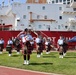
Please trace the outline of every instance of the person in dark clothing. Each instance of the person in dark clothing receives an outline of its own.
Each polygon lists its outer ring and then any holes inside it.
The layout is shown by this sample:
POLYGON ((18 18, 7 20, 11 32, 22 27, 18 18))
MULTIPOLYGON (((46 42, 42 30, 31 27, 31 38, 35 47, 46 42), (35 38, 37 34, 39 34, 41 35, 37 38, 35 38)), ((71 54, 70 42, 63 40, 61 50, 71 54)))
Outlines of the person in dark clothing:
POLYGON ((12 54, 12 48, 13 42, 11 38, 9 38, 9 40, 7 42, 6 51, 8 51, 10 57, 12 54))
POLYGON ((4 47, 4 41, 2 37, 0 40, 0 54, 2 54, 4 47))
POLYGON ((14 42, 15 50, 17 50, 17 54, 21 53, 20 52, 21 47, 20 40, 17 38, 16 37, 14 42))
POLYGON ((40 57, 42 52, 43 52, 43 39, 41 34, 38 34, 38 35, 35 40, 36 44, 37 56, 38 57, 40 57))
POLYGON ((65 56, 68 49, 68 43, 66 38, 64 38, 63 43, 63 55, 65 56))

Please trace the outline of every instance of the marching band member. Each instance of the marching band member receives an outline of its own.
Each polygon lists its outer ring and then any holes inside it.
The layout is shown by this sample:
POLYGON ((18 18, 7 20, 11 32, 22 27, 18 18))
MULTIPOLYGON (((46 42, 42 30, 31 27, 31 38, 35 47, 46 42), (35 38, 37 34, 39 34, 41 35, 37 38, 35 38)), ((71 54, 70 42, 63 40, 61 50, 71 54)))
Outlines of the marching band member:
POLYGON ((33 37, 30 41, 31 47, 33 52, 34 46, 34 40, 33 37))
POLYGON ((51 49, 51 42, 49 38, 47 38, 45 42, 46 54, 49 54, 51 49))
POLYGON ((42 37, 39 33, 37 37, 35 40, 36 44, 37 56, 38 57, 42 56, 41 55, 41 53, 43 49, 43 44, 42 37))
POLYGON ((46 54, 49 54, 51 49, 52 48, 56 50, 58 49, 54 47, 53 44, 53 40, 52 39, 48 37, 49 38, 46 38, 45 42, 46 54))
POLYGON ((14 43, 16 44, 14 44, 16 51, 17 49, 17 54, 20 54, 21 44, 20 45, 20 40, 17 38, 16 37, 14 43))
POLYGON ((30 55, 32 52, 31 44, 30 41, 32 40, 32 36, 29 32, 27 28, 24 30, 24 34, 18 35, 23 37, 21 37, 22 39, 23 46, 22 44, 23 52, 22 50, 24 61, 24 65, 27 64, 28 66, 30 59, 30 55))
POLYGON ((67 43, 68 39, 64 38, 63 43, 63 55, 65 56, 68 49, 68 41, 67 43))
POLYGON ((59 58, 63 58, 63 37, 61 35, 57 42, 59 51, 59 56, 60 54, 59 58))
POLYGON ((0 54, 2 54, 4 46, 4 41, 2 37, 0 40, 0 54))
POLYGON ((10 57, 12 54, 12 48, 13 42, 11 38, 9 38, 9 40, 7 42, 6 51, 8 51, 10 57))

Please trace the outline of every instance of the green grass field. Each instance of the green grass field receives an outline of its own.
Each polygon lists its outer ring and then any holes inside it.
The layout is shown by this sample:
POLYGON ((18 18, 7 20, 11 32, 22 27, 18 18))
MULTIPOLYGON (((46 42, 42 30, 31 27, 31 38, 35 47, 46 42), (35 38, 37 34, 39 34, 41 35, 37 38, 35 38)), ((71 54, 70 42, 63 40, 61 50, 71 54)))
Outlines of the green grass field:
POLYGON ((51 73, 61 74, 68 75, 76 75, 76 52, 70 52, 68 51, 66 56, 63 58, 59 58, 59 56, 58 52, 51 52, 50 54, 46 54, 44 51, 43 54, 40 58, 37 58, 37 55, 34 51, 31 55, 31 57, 30 64, 28 65, 23 65, 24 59, 23 61, 23 57, 20 53, 20 55, 15 54, 17 53, 15 52, 14 51, 11 57, 9 57, 7 52, 3 52, 3 54, 0 54, 0 65, 2 66, 6 66, 18 68, 24 69, 37 71, 51 73))

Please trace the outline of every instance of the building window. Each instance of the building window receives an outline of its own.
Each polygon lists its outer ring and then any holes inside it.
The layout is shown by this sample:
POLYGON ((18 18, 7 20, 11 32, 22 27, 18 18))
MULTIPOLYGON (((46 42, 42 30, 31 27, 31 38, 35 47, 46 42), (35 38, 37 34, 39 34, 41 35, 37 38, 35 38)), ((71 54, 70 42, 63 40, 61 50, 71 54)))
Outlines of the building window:
POLYGON ((39 17, 41 16, 37 15, 37 19, 39 19, 39 17))
POLYGON ((62 10, 62 7, 59 7, 59 10, 62 10))
POLYGON ((67 0, 67 2, 70 2, 70 0, 67 0))
POLYGON ((59 0, 59 2, 62 2, 62 0, 59 0))
POLYGON ((63 2, 66 2, 66 0, 63 0, 63 2))
POLYGON ((75 26, 72 26, 73 29, 75 29, 75 26))
POLYGON ((17 5, 15 2, 14 6, 16 7, 17 5))
POLYGON ((41 29, 41 27, 43 26, 39 25, 39 29, 41 29))
POLYGON ((27 6, 27 9, 30 9, 30 6, 27 6))
POLYGON ((47 28, 49 32, 50 30, 50 25, 47 25, 47 28))
POLYGON ((45 14, 44 19, 47 19, 47 16, 45 14))
POLYGON ((26 15, 23 15, 23 19, 26 19, 26 15))
POLYGON ((58 3, 58 0, 56 0, 56 3, 58 3))
POLYGON ((58 29, 60 29, 60 25, 58 25, 58 29))
POLYGON ((29 24, 28 28, 31 32, 32 29, 32 26, 30 25, 29 24))
POLYGON ((45 10, 45 6, 43 6, 42 9, 45 10))
POLYGON ((63 0, 63 4, 66 4, 66 0, 63 0))
POLYGON ((59 19, 62 19, 62 16, 59 16, 59 19))
POLYGON ((76 8, 73 8, 73 11, 76 11, 76 8))
POLYGON ((70 4, 70 2, 67 2, 67 4, 70 4))
POLYGON ((54 4, 54 1, 51 2, 54 4))

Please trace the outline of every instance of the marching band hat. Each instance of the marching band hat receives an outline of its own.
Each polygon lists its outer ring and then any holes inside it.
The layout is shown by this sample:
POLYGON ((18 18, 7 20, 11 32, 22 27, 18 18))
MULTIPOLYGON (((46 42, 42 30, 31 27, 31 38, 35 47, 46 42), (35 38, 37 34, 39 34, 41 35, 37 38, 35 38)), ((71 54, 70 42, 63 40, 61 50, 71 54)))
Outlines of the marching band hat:
POLYGON ((28 30, 29 29, 25 28, 24 31, 27 32, 28 30))

